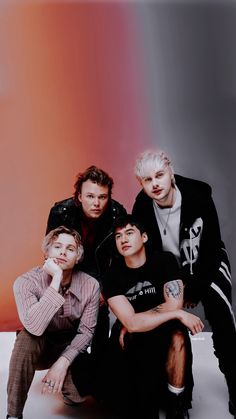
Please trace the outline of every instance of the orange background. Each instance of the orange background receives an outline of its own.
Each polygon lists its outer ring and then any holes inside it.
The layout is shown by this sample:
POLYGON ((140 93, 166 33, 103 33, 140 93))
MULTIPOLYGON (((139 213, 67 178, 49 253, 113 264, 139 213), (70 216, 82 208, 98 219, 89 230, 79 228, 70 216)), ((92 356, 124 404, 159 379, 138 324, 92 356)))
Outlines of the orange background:
POLYGON ((0 293, 1 297, 0 318, 0 330, 14 330, 18 324, 12 292, 12 283, 19 274, 40 263, 42 258, 40 249, 49 210, 55 201, 71 196, 76 174, 92 164, 100 166, 114 178, 115 184, 113 196, 129 209, 137 186, 132 172, 136 153, 142 146, 142 139, 149 135, 142 104, 145 100, 144 87, 142 81, 142 60, 135 37, 135 30, 130 23, 132 10, 117 4, 111 5, 76 3, 52 4, 43 2, 14 4, 5 2, 0 7, 0 42, 1 68, 0 103, 1 107, 0 122, 1 146, 1 230, 3 234, 0 293))
POLYGON ((42 262, 41 244, 49 211, 54 202, 72 196, 76 174, 92 164, 100 166, 115 179, 113 196, 130 210, 139 186, 132 173, 136 154, 157 144, 166 150, 174 162, 175 170, 184 175, 201 179, 211 183, 222 230, 222 236, 228 249, 234 273, 236 268, 236 225, 234 221, 236 204, 235 195, 235 141, 236 61, 235 54, 236 24, 236 9, 230 6, 230 2, 136 1, 24 0, 1 0, 0 5, 0 139, 1 241, 0 286, 0 330, 15 330, 19 325, 11 286, 17 276, 42 262))

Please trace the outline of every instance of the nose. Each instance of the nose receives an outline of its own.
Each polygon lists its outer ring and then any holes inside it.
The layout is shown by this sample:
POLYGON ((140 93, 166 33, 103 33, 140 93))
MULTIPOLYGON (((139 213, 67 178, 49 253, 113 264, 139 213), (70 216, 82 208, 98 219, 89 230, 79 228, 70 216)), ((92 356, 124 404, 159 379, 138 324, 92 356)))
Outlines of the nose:
POLYGON ((67 254, 66 253, 66 248, 62 247, 60 250, 60 254, 63 255, 67 254))
POLYGON ((125 235, 121 236, 121 244, 125 243, 126 241, 127 243, 127 237, 128 236, 125 235))
POLYGON ((159 179, 154 178, 152 181, 152 187, 154 188, 158 188, 159 184, 160 186, 159 179))
POLYGON ((155 179, 152 179, 152 184, 154 187, 159 185, 159 180, 157 178, 153 178, 155 179))
POLYGON ((94 205, 97 207, 99 207, 100 204, 99 199, 100 198, 96 197, 94 199, 94 205))

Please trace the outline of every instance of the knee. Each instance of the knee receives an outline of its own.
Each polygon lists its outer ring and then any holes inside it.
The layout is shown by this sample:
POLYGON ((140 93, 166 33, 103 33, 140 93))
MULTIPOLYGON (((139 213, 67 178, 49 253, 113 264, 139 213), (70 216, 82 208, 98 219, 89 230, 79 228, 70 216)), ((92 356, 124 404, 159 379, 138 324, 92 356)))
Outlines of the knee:
POLYGON ((41 336, 40 338, 31 334, 25 330, 21 330, 17 335, 13 351, 13 353, 19 354, 20 353, 25 355, 23 356, 26 356, 36 354, 41 351, 40 350, 40 346, 41 336))

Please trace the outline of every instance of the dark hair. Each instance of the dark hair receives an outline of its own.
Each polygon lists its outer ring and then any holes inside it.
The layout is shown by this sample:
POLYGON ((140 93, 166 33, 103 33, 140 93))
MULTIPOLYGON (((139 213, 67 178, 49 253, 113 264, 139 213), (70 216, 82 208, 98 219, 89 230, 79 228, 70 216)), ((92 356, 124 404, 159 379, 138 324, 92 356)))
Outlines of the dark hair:
POLYGON ((113 224, 113 233, 115 233, 117 229, 121 229, 126 227, 129 223, 132 226, 134 226, 139 230, 141 234, 146 233, 146 231, 141 223, 131 214, 128 214, 121 216, 116 219, 113 224))
POLYGON ((74 185, 75 190, 74 193, 74 198, 77 205, 79 203, 78 198, 78 196, 81 192, 82 184, 88 180, 90 180, 95 183, 102 186, 108 186, 109 198, 111 198, 112 189, 113 185, 113 179, 104 171, 93 165, 93 166, 88 167, 85 171, 80 173, 77 175, 77 179, 74 185))

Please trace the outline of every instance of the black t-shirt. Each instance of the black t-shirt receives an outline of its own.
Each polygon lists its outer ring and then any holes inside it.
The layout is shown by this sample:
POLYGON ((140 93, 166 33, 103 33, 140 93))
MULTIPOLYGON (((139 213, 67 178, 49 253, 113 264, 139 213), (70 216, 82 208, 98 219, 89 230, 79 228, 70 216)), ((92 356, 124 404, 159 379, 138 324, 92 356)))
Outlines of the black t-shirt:
POLYGON ((179 268, 176 258, 171 252, 157 252, 147 257, 145 264, 138 268, 131 268, 127 267, 124 261, 110 269, 104 277, 103 288, 103 293, 106 299, 120 295, 125 295, 134 308, 135 312, 140 312, 148 310, 164 302, 163 289, 163 285, 167 282, 180 279, 179 268))

